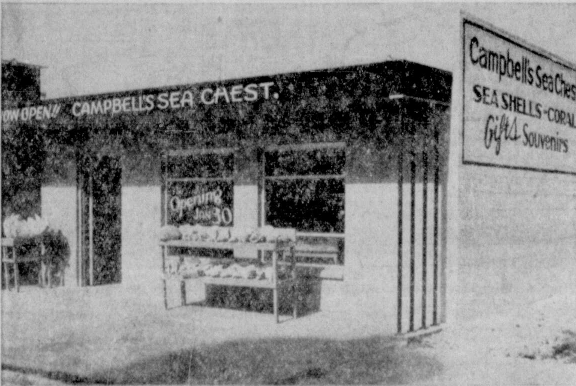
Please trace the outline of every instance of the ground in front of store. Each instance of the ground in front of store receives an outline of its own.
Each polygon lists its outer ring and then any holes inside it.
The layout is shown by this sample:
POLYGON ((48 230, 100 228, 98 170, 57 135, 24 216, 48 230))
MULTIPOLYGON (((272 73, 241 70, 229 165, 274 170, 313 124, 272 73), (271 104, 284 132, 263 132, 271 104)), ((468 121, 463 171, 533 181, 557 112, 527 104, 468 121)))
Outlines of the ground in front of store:
POLYGON ((448 328, 437 334, 407 343, 388 334, 381 334, 382 326, 369 313, 363 316, 317 312, 295 320, 283 314, 283 323, 275 324, 271 314, 202 307, 183 307, 165 311, 160 299, 130 292, 121 286, 107 286, 97 288, 63 289, 43 289, 24 287, 21 293, 2 291, 2 383, 20 385, 77 383, 234 384, 347 384, 355 383, 460 385, 465 384, 510 384, 573 385, 576 375, 576 292, 559 295, 498 317, 483 318, 474 322, 448 328), (123 297, 115 296, 122 290, 123 297))

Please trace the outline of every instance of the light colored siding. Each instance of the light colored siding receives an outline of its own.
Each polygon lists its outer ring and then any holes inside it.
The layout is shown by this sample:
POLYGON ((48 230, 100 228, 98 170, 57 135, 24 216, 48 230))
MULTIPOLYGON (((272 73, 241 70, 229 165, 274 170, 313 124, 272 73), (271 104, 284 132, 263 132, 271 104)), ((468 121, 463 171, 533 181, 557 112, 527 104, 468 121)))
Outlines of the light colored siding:
MULTIPOLYGON (((255 185, 234 185, 234 206, 233 210, 234 216, 234 227, 242 227, 246 229, 252 229, 258 227, 258 187, 255 185)), ((256 258, 258 254, 245 249, 247 248, 238 247, 234 249, 235 257, 256 258)))
POLYGON ((322 295, 321 306, 323 311, 348 311, 371 319, 376 318, 382 322, 383 329, 395 330, 397 274, 397 229, 398 215, 397 211, 398 195, 398 184, 388 183, 346 184, 345 201, 345 231, 346 235, 344 277, 344 281, 331 281, 325 280, 322 284, 322 295))
POLYGON ((122 187, 122 285, 141 288, 146 293, 142 296, 155 295, 160 303, 162 292, 162 283, 161 279, 162 269, 161 252, 158 243, 158 231, 161 225, 160 196, 160 186, 143 186, 139 187, 122 187))
POLYGON ((460 172, 460 186, 459 283, 455 301, 459 304, 457 308, 459 317, 466 319, 472 319, 485 312, 501 311, 511 303, 524 303, 538 300, 566 289, 576 281, 576 176, 473 166, 462 166, 460 172))

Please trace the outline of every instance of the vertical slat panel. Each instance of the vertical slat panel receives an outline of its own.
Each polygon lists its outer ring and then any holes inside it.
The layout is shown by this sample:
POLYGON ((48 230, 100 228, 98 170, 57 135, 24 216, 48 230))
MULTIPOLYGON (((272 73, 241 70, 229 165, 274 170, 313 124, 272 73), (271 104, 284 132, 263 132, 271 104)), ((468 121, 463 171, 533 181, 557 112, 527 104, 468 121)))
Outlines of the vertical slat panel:
POLYGON ((447 199, 445 186, 442 182, 439 187, 440 212, 438 217, 439 219, 439 241, 438 252, 439 256, 438 261, 438 285, 439 289, 438 304, 438 313, 439 323, 443 323, 446 322, 446 265, 446 225, 446 201, 447 199))
POLYGON ((439 321, 438 317, 439 303, 438 305, 439 297, 439 237, 439 219, 439 207, 440 203, 439 196, 440 172, 439 145, 439 138, 438 129, 435 127, 434 134, 434 197, 433 232, 434 236, 433 245, 433 312, 432 325, 438 325, 439 321))
POLYGON ((89 210, 88 215, 88 232, 89 254, 88 258, 89 272, 89 285, 93 287, 94 281, 94 221, 93 217, 94 213, 93 190, 93 175, 92 168, 91 168, 89 179, 89 195, 88 200, 89 204, 88 206, 89 210))
POLYGON ((439 220, 439 229, 438 264, 439 270, 438 277, 439 297, 438 304, 439 323, 446 323, 446 266, 447 224, 447 186, 448 164, 448 152, 441 149, 448 149, 448 136, 446 131, 438 132, 438 141, 439 149, 438 153, 439 163, 439 185, 439 212, 438 216, 439 220))
POLYGON ((444 321, 445 271, 443 261, 446 257, 442 247, 445 242, 445 216, 446 198, 443 194, 445 189, 446 169, 445 160, 439 149, 440 134, 437 127, 431 122, 429 126, 419 129, 416 134, 408 134, 404 140, 403 153, 398 160, 398 272, 398 332, 405 333, 428 328, 444 321))
POLYGON ((437 164, 436 155, 436 125, 432 119, 428 122, 427 131, 427 145, 426 149, 427 161, 427 228, 426 232, 427 236, 427 276, 426 280, 427 286, 427 293, 426 297, 427 301, 427 325, 431 326, 435 325, 435 280, 436 276, 435 267, 435 225, 435 172, 437 164))
MULTIPOLYGON (((427 286, 427 292, 426 296, 427 302, 427 315, 426 317, 427 327, 434 325, 434 317, 433 313, 434 307, 434 235, 434 184, 429 180, 428 184, 427 213, 427 252, 427 276, 426 280, 427 286)), ((433 176, 432 170, 432 165, 429 165, 429 177, 433 176)))
POLYGON ((397 289, 397 332, 402 333, 403 326, 402 321, 403 304, 402 300, 403 294, 403 250, 403 195, 404 175, 403 171, 404 157, 404 142, 402 138, 399 152, 397 169, 398 177, 398 251, 397 274, 397 282, 398 280, 397 289))
POLYGON ((427 312, 427 247, 428 249, 427 240, 427 226, 428 204, 428 164, 427 149, 424 147, 422 154, 422 189, 423 187, 422 196, 422 250, 422 313, 421 311, 422 319, 422 328, 426 328, 427 324, 426 316, 427 312))
POLYGON ((422 278, 423 268, 422 254, 423 248, 423 236, 422 232, 423 220, 422 211, 424 206, 423 201, 422 172, 422 161, 421 154, 419 151, 415 153, 416 174, 415 178, 414 201, 414 288, 414 330, 419 330, 422 326, 422 322, 423 304, 422 300, 423 286, 422 278))
POLYGON ((160 173, 161 191, 161 205, 160 209, 161 215, 161 225, 166 225, 168 217, 167 210, 167 193, 168 195, 167 188, 167 171, 169 159, 167 155, 163 155, 161 158, 161 169, 160 173))
POLYGON ((415 286, 416 244, 416 225, 415 223, 416 217, 416 159, 414 149, 411 150, 410 169, 410 311, 409 330, 410 332, 414 331, 415 309, 415 286))
POLYGON ((83 277, 82 273, 83 265, 83 226, 83 211, 84 205, 83 198, 84 200, 83 187, 84 181, 82 173, 83 173, 83 168, 78 151, 76 155, 77 171, 77 219, 76 225, 77 227, 77 251, 76 255, 77 261, 77 267, 76 271, 77 283, 80 287, 83 285, 83 277))
POLYGON ((406 150, 404 157, 404 166, 403 170, 404 174, 403 193, 403 201, 402 205, 403 209, 403 247, 402 251, 403 257, 403 270, 402 274, 403 282, 403 302, 404 306, 402 311, 403 315, 403 332, 408 332, 410 325, 410 273, 411 251, 411 236, 410 232, 411 216, 411 193, 410 172, 411 160, 410 153, 406 150))

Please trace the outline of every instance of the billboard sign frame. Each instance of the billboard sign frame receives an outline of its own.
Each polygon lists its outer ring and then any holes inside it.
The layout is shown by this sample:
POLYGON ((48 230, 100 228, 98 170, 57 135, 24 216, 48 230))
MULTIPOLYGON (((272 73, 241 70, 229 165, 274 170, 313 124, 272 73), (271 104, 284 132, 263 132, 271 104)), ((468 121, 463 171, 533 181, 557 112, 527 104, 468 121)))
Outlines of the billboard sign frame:
POLYGON ((548 52, 472 16, 462 13, 461 22, 462 52, 462 90, 463 94, 462 117, 462 164, 576 175, 576 66, 548 52))

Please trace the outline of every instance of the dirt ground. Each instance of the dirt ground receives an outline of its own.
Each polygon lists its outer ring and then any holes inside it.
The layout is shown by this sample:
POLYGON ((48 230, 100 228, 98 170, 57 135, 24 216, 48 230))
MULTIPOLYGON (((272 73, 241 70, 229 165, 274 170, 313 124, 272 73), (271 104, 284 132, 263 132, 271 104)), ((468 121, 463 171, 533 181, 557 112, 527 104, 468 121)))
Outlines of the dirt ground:
POLYGON ((576 385, 576 292, 567 292, 545 300, 537 302, 528 307, 520 307, 505 315, 483 317, 474 322, 447 328, 440 333, 414 342, 413 346, 419 351, 436 357, 444 366, 442 374, 425 382, 425 384, 456 385, 576 385))
MULTIPOLYGON (((122 318, 116 318, 128 304, 109 305, 107 312, 96 315, 89 310, 106 305, 106 295, 83 307, 79 302, 74 311, 64 305, 71 303, 47 297, 48 292, 42 292, 43 300, 31 295, 32 302, 3 302, 2 357, 2 385, 53 385, 82 382, 82 379, 61 377, 59 372, 86 374, 100 365, 104 367, 122 363, 129 364, 152 355, 167 359, 176 350, 210 344, 205 354, 219 356, 220 347, 242 347, 232 339, 240 328, 252 337, 251 344, 262 347, 277 339, 286 342, 297 336, 300 340, 293 346, 302 352, 322 338, 321 347, 337 351, 344 347, 353 357, 347 357, 348 366, 354 359, 354 349, 370 356, 365 347, 374 347, 376 355, 383 355, 393 361, 404 358, 397 366, 403 368, 398 377, 377 379, 381 375, 375 371, 374 378, 362 378, 365 383, 395 384, 393 380, 402 384, 445 385, 576 385, 576 292, 568 292, 498 316, 486 316, 470 323, 446 327, 439 333, 403 344, 369 334, 370 324, 347 323, 343 321, 337 329, 331 330, 321 326, 328 321, 320 314, 297 323, 272 324, 266 315, 240 313, 234 322, 242 321, 242 327, 215 323, 231 311, 200 309, 178 309, 168 313, 163 308, 151 312, 146 304, 133 306, 135 312, 125 313, 122 318), (425 372, 417 379, 409 374, 421 370, 420 364, 439 363, 434 371, 425 372), (42 319, 44 334, 32 333, 38 319, 42 319), (329 338, 340 331, 342 335, 348 325, 347 336, 341 335, 342 343, 329 338), (378 346, 395 344, 391 354, 378 346), (199 325, 198 321, 213 318, 212 325, 199 325), (76 318, 73 324, 62 324, 64 318, 76 318), (32 371, 24 371, 15 365, 21 364, 32 371), (33 309, 38 311, 34 317, 27 317, 33 309), (183 331, 178 337, 170 331, 183 331), (56 312, 52 312, 58 304, 62 305, 56 312), (308 331, 297 332, 302 327, 308 331)), ((343 374, 347 364, 340 365, 330 356, 329 372, 318 371, 324 378, 299 378, 291 383, 353 383, 354 377, 341 382, 333 374, 343 374)), ((317 365, 321 367, 323 359, 319 357, 317 365)))

